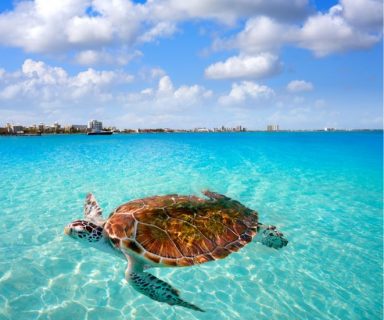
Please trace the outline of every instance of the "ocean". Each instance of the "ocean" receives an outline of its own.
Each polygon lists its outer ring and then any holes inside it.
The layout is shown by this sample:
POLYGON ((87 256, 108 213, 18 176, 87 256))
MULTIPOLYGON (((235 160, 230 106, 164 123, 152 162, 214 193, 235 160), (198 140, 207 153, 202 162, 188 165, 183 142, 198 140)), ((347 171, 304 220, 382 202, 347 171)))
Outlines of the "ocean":
POLYGON ((90 319, 343 319, 383 319, 383 132, 373 132, 311 132, 155 134, 142 134, 102 136, 64 135, 33 137, 0 137, 0 319, 90 319), (179 289, 184 299, 205 309, 204 313, 156 302, 133 290, 124 280, 125 262, 74 241, 63 234, 64 226, 83 215, 83 201, 88 192, 94 193, 106 216, 117 206, 132 199, 172 193, 201 195, 202 189, 209 189, 226 195, 259 212, 260 222, 276 225, 289 241, 288 246, 280 250, 271 249, 253 242, 225 259, 187 268, 152 269, 148 271, 179 289))

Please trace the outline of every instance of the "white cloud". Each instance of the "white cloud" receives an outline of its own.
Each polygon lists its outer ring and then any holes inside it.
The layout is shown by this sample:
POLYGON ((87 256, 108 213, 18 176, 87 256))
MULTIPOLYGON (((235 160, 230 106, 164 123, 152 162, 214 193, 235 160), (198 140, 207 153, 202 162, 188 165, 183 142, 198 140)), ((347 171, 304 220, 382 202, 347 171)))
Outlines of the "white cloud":
POLYGON ((212 96, 212 91, 208 90, 201 86, 197 85, 189 86, 185 85, 175 88, 173 83, 169 76, 165 75, 159 79, 158 85, 156 89, 148 88, 143 90, 139 93, 131 93, 127 95, 128 104, 134 103, 136 105, 143 105, 155 112, 161 112, 164 110, 182 110, 186 107, 195 106, 200 106, 204 101, 212 96))
POLYGON ((10 100, 14 98, 19 94, 21 90, 20 86, 19 86, 15 84, 14 84, 6 86, 3 90, 0 91, 0 99, 5 100, 10 100))
POLYGON ((85 47, 96 47, 100 45, 110 43, 113 39, 113 27, 111 23, 106 19, 101 17, 82 17, 74 16, 67 24, 67 38, 69 43, 78 44, 85 47))
POLYGON ((296 41, 297 45, 311 50, 318 56, 323 56, 337 52, 343 52, 351 50, 368 48, 379 41, 381 37, 381 35, 365 32, 353 27, 346 21, 342 15, 342 9, 339 5, 330 9, 329 13, 325 14, 318 14, 309 18, 304 25, 299 31, 296 41))
MULTIPOLYGON (((214 63, 206 68, 205 76, 212 79, 258 79, 277 74, 281 71, 281 64, 278 57, 278 52, 284 45, 291 45, 311 50, 316 56, 321 57, 334 53, 338 53, 353 50, 369 48, 380 40, 383 33, 377 29, 373 31, 359 26, 364 25, 378 25, 382 20, 382 13, 375 13, 379 5, 376 0, 366 0, 365 6, 358 0, 352 4, 351 0, 342 0, 341 4, 331 7, 327 13, 317 13, 307 18, 302 25, 279 21, 267 16, 259 16, 251 18, 246 23, 244 29, 234 36, 227 39, 216 39, 211 47, 214 51, 226 49, 239 49, 239 55, 228 58, 226 61, 214 63), (357 12, 359 8, 369 16, 364 18, 364 22, 358 21, 357 12)), ((313 90, 313 86, 301 83, 293 83, 287 89, 291 91, 313 90)))
POLYGON ((209 66, 205 71, 205 76, 212 79, 223 79, 246 78, 258 79, 267 77, 279 73, 281 69, 281 64, 277 56, 269 53, 262 53, 255 56, 236 56, 228 58, 225 62, 219 62, 209 66))
POLYGON ((25 1, 16 1, 14 9, 0 14, 0 44, 9 46, 20 47, 28 52, 41 53, 67 53, 73 50, 98 50, 113 46, 132 47, 135 43, 153 41, 161 37, 168 37, 177 31, 176 23, 192 19, 217 19, 225 23, 234 23, 236 20, 261 14, 267 14, 280 19, 296 19, 305 15, 309 9, 308 0, 296 0, 288 3, 284 0, 238 0, 235 7, 232 0, 193 0, 189 1, 167 0, 148 1, 143 4, 133 2, 129 0, 43 0, 25 1))
POLYGON ((312 91, 313 89, 314 88, 312 83, 302 80, 294 80, 290 82, 289 82, 287 86, 287 90, 291 92, 299 92, 308 91, 312 91))
POLYGON ((213 50, 237 48, 243 53, 248 54, 258 54, 261 52, 274 52, 280 49, 280 48, 284 43, 291 42, 296 36, 297 31, 295 27, 287 24, 279 23, 278 21, 266 16, 262 16, 258 17, 252 18, 246 22, 244 29, 233 38, 228 40, 216 40, 213 45, 213 50))
POLYGON ((115 72, 111 71, 97 71, 91 68, 87 70, 79 73, 71 80, 72 85, 76 86, 81 87, 89 85, 95 85, 100 86, 109 84, 113 81, 116 76, 115 72))
POLYGON ((7 81, 3 82, 3 86, 0 85, 0 99, 7 100, 13 99, 16 101, 32 100, 30 101, 51 100, 56 99, 66 101, 76 98, 83 98, 88 99, 90 94, 94 94, 93 99, 105 98, 108 94, 107 90, 110 86, 129 83, 133 80, 133 76, 121 71, 100 71, 90 68, 73 76, 69 76, 63 68, 50 66, 41 61, 36 61, 29 59, 24 61, 20 71, 13 74, 4 73, 4 77, 7 81))
POLYGON ((184 19, 193 18, 216 19, 229 24, 234 23, 237 19, 261 14, 268 15, 285 20, 293 20, 301 18, 307 14, 309 10, 308 0, 296 0, 287 2, 286 0, 237 0, 235 6, 232 0, 207 0, 203 1, 199 0, 182 1, 176 0, 166 0, 162 1, 152 1, 151 6, 156 15, 168 19, 184 19))
POLYGON ((223 105, 232 106, 236 106, 243 103, 249 103, 249 101, 253 101, 249 104, 254 104, 255 101, 262 100, 268 100, 272 98, 275 94, 274 90, 264 85, 260 85, 254 82, 248 81, 243 81, 240 83, 233 83, 231 90, 228 95, 224 95, 219 98, 219 103, 223 105))
POLYGON ((382 0, 340 0, 343 8, 343 14, 346 20, 354 26, 363 27, 371 29, 378 31, 382 30, 383 18, 383 4, 382 0))
POLYGON ((169 76, 163 76, 159 81, 158 90, 158 94, 162 95, 166 95, 170 94, 174 91, 173 84, 169 76))
POLYGON ((177 30, 176 26, 174 23, 166 22, 161 22, 157 24, 154 27, 147 31, 142 35, 140 36, 138 40, 144 42, 150 42, 155 40, 160 37, 168 37, 174 34, 177 30))
MULTIPOLYGON (((0 113, 4 115, 3 121, 11 121, 22 118, 20 114, 32 114, 39 115, 28 119, 41 117, 39 121, 75 121, 81 123, 78 119, 88 119, 94 117, 106 120, 113 119, 112 124, 121 125, 126 114, 140 115, 140 123, 154 124, 164 125, 176 119, 188 118, 190 113, 197 109, 201 110, 207 106, 213 93, 201 86, 195 84, 176 86, 168 76, 160 69, 152 70, 158 80, 154 86, 141 89, 136 89, 128 85, 133 81, 133 76, 119 70, 98 70, 89 68, 72 75, 67 72, 62 68, 50 66, 43 62, 27 59, 18 71, 11 73, 5 71, 0 80, 0 113)), ((173 126, 184 127, 183 122, 173 126)), ((130 122, 123 127, 134 125, 130 122)))
POLYGON ((165 71, 163 69, 159 68, 152 68, 150 71, 150 76, 152 79, 159 78, 165 75, 165 71))
POLYGON ((139 77, 143 80, 149 82, 151 82, 155 80, 157 81, 161 78, 166 75, 166 72, 162 69, 158 67, 151 68, 143 67, 139 72, 139 77))
MULTIPOLYGON (((139 43, 154 41, 162 37, 168 37, 177 32, 177 23, 190 20, 200 19, 217 20, 229 24, 249 18, 243 31, 230 40, 216 41, 214 45, 215 49, 230 48, 239 48, 239 56, 257 56, 264 52, 276 52, 283 45, 290 44, 311 50, 319 57, 336 52, 367 48, 380 41, 382 32, 382 0, 343 0, 326 13, 317 13, 301 23, 310 11, 310 2, 306 0, 238 0, 234 6, 232 0, 193 0, 189 1, 169 0, 148 1, 143 4, 133 2, 129 0, 35 0, 33 1, 16 1, 14 9, 0 14, 0 44, 8 46, 20 47, 28 52, 41 53, 59 53, 63 55, 75 53, 75 61, 83 65, 110 64, 114 57, 117 65, 123 65, 129 62, 130 58, 118 54, 117 48, 132 48, 139 43)), ((242 69, 239 73, 245 73, 247 77, 259 77, 257 72, 247 71, 248 67, 241 63, 239 57, 234 57, 228 64, 235 63, 242 69)))
POLYGON ((76 55, 75 60, 78 64, 87 66, 98 65, 116 65, 123 66, 127 65, 130 61, 143 55, 141 51, 137 50, 136 49, 133 53, 129 53, 122 51, 107 52, 106 50, 96 51, 98 50, 85 50, 80 52, 76 55))
POLYGON ((382 2, 375 0, 342 0, 340 4, 334 6, 326 13, 317 13, 308 17, 301 25, 289 23, 277 20, 267 16, 260 16, 252 18, 247 21, 243 30, 233 37, 226 39, 216 39, 213 44, 213 50, 232 49, 238 49, 242 55, 256 55, 262 52, 277 52, 283 45, 291 45, 311 50, 315 55, 320 57, 335 53, 368 48, 381 40, 382 36, 382 2))
POLYGON ((82 14, 84 9, 88 4, 89 0, 68 0, 60 1, 36 0, 35 2, 27 1, 17 2, 15 9, 12 11, 0 14, 0 40, 2 44, 13 46, 20 47, 27 51, 36 52, 57 52, 67 47, 68 40, 65 33, 67 21, 74 17, 82 14))
POLYGON ((121 45, 131 45, 137 37, 142 24, 146 21, 145 14, 140 5, 134 5, 128 0, 115 0, 111 2, 106 2, 102 0, 36 0, 17 2, 14 10, 0 14, 0 43, 10 46, 21 47, 27 52, 50 53, 82 49, 89 50, 112 45, 119 41, 121 45), (88 15, 86 11, 91 9, 98 14, 92 16, 88 15))
POLYGON ((33 79, 39 83, 48 84, 59 84, 63 83, 67 81, 68 76, 65 70, 59 67, 51 67, 47 65, 41 61, 36 61, 29 59, 24 61, 22 67, 22 71, 27 78, 33 79))
POLYGON ((75 58, 76 62, 82 65, 94 65, 98 63, 102 59, 102 53, 99 52, 95 50, 86 50, 78 53, 75 58))
MULTIPOLYGON (((62 16, 68 17, 73 15, 82 14, 84 6, 89 5, 90 1, 88 0, 60 0, 60 7, 57 2, 50 0, 34 0, 34 7, 37 16, 45 20, 56 19, 62 16)), ((20 3, 20 5, 27 5, 27 3, 20 3)))

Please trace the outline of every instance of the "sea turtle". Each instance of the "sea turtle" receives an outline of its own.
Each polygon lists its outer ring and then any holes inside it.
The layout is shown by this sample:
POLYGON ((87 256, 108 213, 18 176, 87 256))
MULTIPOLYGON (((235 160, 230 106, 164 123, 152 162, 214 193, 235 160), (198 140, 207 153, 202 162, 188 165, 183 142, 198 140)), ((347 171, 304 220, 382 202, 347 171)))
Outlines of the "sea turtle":
POLYGON ((233 252, 237 251, 254 239, 269 247, 277 249, 286 246, 288 242, 275 227, 261 224, 258 220, 258 213, 244 206, 239 202, 220 194, 208 191, 203 192, 207 199, 194 196, 170 195, 149 197, 128 202, 120 206, 113 211, 107 220, 103 219, 101 210, 94 196, 90 193, 86 197, 84 208, 84 220, 75 220, 65 227, 64 232, 71 237, 107 252, 115 254, 123 258, 127 259, 128 263, 125 274, 125 278, 134 289, 155 300, 173 305, 177 305, 200 311, 204 311, 196 306, 183 300, 179 295, 179 291, 175 289, 169 284, 144 271, 151 267, 181 267, 190 266, 224 258, 233 252))

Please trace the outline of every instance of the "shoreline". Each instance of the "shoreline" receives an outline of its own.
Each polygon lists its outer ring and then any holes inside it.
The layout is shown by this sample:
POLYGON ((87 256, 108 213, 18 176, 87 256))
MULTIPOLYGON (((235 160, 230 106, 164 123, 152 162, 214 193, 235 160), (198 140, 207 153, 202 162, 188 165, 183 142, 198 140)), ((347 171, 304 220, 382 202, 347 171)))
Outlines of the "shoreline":
MULTIPOLYGON (((177 131, 179 130, 171 131, 150 131, 150 130, 142 132, 114 132, 110 135, 131 135, 154 134, 235 134, 258 133, 268 133, 272 134, 287 133, 325 133, 329 134, 336 133, 341 133, 372 132, 383 132, 384 129, 352 129, 350 130, 334 130, 330 131, 320 130, 282 130, 276 131, 258 130, 236 131, 217 131, 215 132, 211 131, 207 132, 185 131, 177 131)), ((43 133, 37 134, 33 133, 17 134, 0 134, 0 137, 30 137, 53 136, 77 136, 81 135, 86 136, 89 134, 81 132, 82 133, 43 133)))

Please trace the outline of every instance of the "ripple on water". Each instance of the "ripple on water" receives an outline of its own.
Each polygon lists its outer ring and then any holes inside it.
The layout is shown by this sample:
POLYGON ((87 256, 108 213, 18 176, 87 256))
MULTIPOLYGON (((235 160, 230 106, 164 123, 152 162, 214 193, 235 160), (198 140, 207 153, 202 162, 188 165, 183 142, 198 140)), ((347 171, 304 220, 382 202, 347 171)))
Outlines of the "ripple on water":
POLYGON ((38 139, 0 139, 0 207, 2 228, 0 250, 0 319, 162 319, 383 319, 383 309, 382 260, 382 136, 375 134, 282 134, 272 135, 249 133, 236 135, 161 135, 113 136, 95 139, 85 136, 42 137, 38 139), (83 200, 87 192, 94 191, 106 215, 124 201, 146 196, 169 193, 198 194, 206 188, 224 193, 257 210, 263 223, 276 224, 291 242, 284 250, 276 251, 253 243, 224 260, 186 269, 149 269, 153 274, 179 289, 183 298, 205 309, 205 314, 157 303, 134 291, 124 280, 125 262, 71 241, 63 235, 63 226, 82 215, 83 200))

